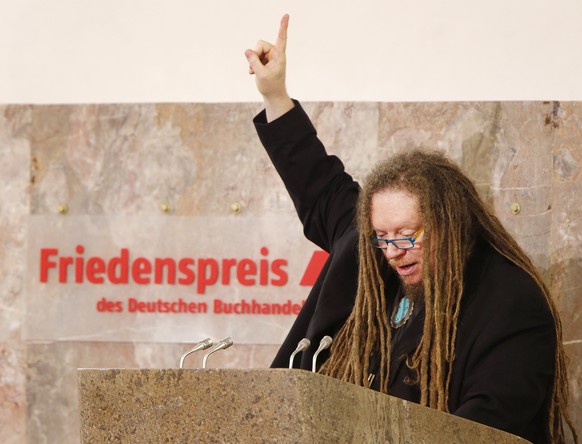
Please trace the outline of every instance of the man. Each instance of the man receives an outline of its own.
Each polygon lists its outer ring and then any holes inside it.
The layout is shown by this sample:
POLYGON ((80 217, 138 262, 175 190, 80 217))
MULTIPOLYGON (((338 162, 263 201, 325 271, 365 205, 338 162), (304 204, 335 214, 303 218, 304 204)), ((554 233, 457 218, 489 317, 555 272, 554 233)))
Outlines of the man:
MULTIPOLYGON (((272 366, 283 367, 300 339, 307 336, 315 344, 325 335, 334 336, 334 344, 319 372, 505 430, 535 442, 560 442, 564 440, 563 419, 570 425, 567 415, 567 380, 559 317, 548 291, 533 264, 493 214, 484 205, 471 181, 451 162, 440 153, 418 150, 403 153, 376 166, 361 187, 346 173, 340 160, 327 154, 299 103, 290 99, 285 86, 285 52, 289 17, 284 15, 275 45, 260 40, 256 49, 245 52, 266 108, 254 119, 258 134, 291 195, 307 237, 331 254, 272 366)), ((309 368, 312 352, 302 355, 301 368, 309 368)))

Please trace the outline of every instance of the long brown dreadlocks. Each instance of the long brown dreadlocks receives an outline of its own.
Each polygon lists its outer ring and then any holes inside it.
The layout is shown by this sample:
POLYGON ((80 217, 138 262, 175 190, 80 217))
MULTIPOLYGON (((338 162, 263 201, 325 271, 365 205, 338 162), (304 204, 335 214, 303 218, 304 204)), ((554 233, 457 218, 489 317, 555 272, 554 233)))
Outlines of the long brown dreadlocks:
POLYGON ((455 353, 457 326, 464 287, 463 269, 478 234, 499 253, 529 274, 543 292, 554 319, 556 331, 556 347, 553 395, 550 404, 548 429, 551 442, 564 442, 563 420, 567 423, 576 441, 577 436, 567 411, 568 389, 566 358, 562 342, 562 331, 560 319, 547 287, 529 258, 495 216, 486 207, 470 179, 454 164, 441 153, 416 149, 396 156, 379 164, 366 179, 358 201, 357 220, 359 235, 359 278, 357 295, 353 311, 335 338, 330 357, 321 368, 321 373, 366 387, 372 353, 380 349, 380 391, 388 393, 391 333, 381 269, 388 266, 383 255, 369 246, 369 238, 373 231, 370 220, 372 198, 376 193, 387 190, 405 191, 417 197, 425 228, 424 243, 431 246, 424 249, 424 264, 430 263, 429 256, 442 258, 433 266, 424 268, 423 275, 425 318, 422 340, 407 364, 416 372, 421 395, 421 404, 447 412, 449 391, 455 353), (437 242, 445 238, 448 242, 437 242))

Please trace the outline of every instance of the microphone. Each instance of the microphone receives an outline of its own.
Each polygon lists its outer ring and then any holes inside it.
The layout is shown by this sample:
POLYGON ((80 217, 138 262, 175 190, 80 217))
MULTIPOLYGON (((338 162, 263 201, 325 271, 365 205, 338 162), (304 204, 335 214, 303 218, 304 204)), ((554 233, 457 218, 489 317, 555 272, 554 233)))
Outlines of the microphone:
POLYGON ((210 351, 206 353, 203 359, 203 361, 202 368, 205 369, 207 360, 210 355, 220 350, 228 348, 233 345, 233 341, 229 336, 216 344, 210 351))
POLYGON ((309 347, 311 343, 309 339, 305 338, 301 339, 303 340, 300 340, 295 350, 291 355, 289 361, 289 369, 293 369, 293 361, 296 354, 305 350, 309 347))
POLYGON ((209 338, 207 338, 202 341, 198 342, 193 348, 184 354, 182 356, 180 360, 179 368, 182 369, 185 358, 190 354, 197 351, 206 349, 212 346, 214 342, 209 338))
POLYGON ((326 335, 322 339, 316 352, 314 353, 312 361, 312 372, 316 372, 317 356, 318 358, 319 353, 328 348, 329 348, 332 342, 332 338, 331 337, 326 335))

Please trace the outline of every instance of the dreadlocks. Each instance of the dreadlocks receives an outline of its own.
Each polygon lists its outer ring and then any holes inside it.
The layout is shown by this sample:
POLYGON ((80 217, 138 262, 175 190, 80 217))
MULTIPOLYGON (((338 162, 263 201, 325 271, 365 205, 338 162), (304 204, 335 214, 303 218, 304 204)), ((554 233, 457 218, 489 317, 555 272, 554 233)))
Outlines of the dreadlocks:
POLYGON ((363 386, 367 385, 371 354, 380 350, 380 391, 388 393, 391 333, 383 280, 381 270, 388 265, 384 256, 369 245, 369 238, 373 231, 370 220, 372 196, 384 190, 405 191, 417 197, 424 224, 424 243, 431 248, 424 248, 424 264, 431 263, 430 257, 440 257, 423 270, 425 317, 422 339, 415 352, 407 361, 407 365, 414 371, 421 395, 421 404, 446 412, 454 360, 457 328, 464 286, 464 266, 478 235, 500 254, 529 274, 544 294, 553 317, 556 331, 556 348, 553 393, 549 409, 549 437, 552 442, 564 442, 563 419, 568 424, 577 443, 577 437, 567 412, 568 388, 565 353, 563 349, 561 323, 548 289, 529 258, 493 214, 486 207, 473 184, 460 169, 442 154, 417 149, 396 156, 379 164, 366 179, 359 197, 357 212, 357 222, 359 234, 359 275, 357 295, 353 311, 336 336, 330 357, 320 370, 324 374, 363 386))

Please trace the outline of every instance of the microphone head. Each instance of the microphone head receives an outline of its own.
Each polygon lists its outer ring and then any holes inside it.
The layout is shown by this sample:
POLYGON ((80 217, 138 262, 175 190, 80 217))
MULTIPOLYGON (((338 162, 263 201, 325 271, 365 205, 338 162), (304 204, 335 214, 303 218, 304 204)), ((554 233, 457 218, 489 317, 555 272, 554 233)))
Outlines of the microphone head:
POLYGON ((223 347, 221 348, 225 349, 228 348, 234 344, 231 338, 229 337, 227 337, 221 341, 220 340, 220 344, 223 344, 223 347))
POLYGON ((331 337, 326 335, 326 336, 323 337, 320 343, 320 349, 322 350, 328 348, 332 343, 332 339, 331 337))
POLYGON ((201 348, 198 348, 204 350, 207 349, 213 345, 213 342, 211 338, 207 338, 202 341, 200 341, 196 346, 201 348))
POLYGON ((297 348, 298 351, 303 351, 309 348, 311 344, 310 340, 307 338, 303 338, 303 339, 299 341, 297 348))

